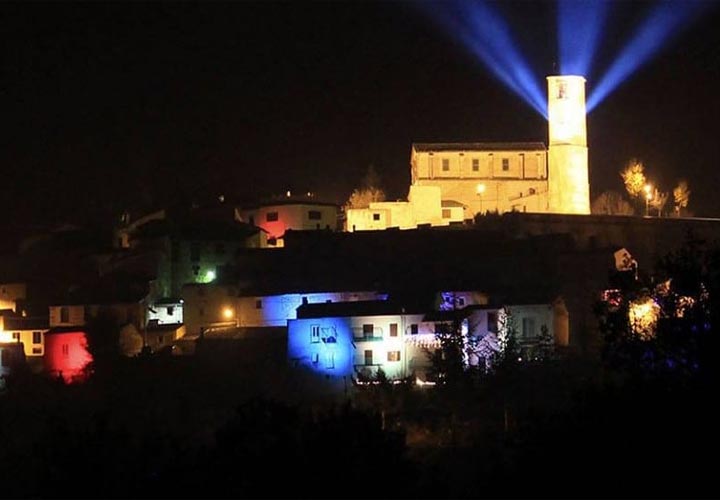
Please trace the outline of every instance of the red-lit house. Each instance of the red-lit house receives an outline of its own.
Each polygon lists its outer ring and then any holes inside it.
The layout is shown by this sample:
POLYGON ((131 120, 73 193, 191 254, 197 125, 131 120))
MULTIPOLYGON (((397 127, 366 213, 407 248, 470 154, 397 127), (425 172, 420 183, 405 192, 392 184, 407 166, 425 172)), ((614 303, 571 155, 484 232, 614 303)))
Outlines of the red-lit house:
POLYGON ((45 336, 45 343, 44 364, 45 372, 51 376, 60 377, 67 383, 84 381, 87 375, 85 370, 88 364, 92 361, 92 357, 87 348, 87 338, 83 327, 56 327, 50 329, 45 336))
POLYGON ((336 230, 338 223, 338 206, 334 204, 314 201, 310 198, 295 199, 289 198, 270 202, 266 204, 236 210, 236 219, 261 228, 267 232, 268 244, 279 246, 284 246, 283 236, 287 230, 336 230))

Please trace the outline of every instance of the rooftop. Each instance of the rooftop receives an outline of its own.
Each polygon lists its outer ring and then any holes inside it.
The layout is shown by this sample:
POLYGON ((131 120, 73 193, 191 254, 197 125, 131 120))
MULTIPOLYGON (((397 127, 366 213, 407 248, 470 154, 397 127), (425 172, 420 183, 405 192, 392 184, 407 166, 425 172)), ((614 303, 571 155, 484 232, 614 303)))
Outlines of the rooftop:
POLYGON ((415 143, 411 146, 415 151, 422 152, 447 151, 546 151, 547 149, 544 143, 540 142, 473 142, 469 143, 415 143))

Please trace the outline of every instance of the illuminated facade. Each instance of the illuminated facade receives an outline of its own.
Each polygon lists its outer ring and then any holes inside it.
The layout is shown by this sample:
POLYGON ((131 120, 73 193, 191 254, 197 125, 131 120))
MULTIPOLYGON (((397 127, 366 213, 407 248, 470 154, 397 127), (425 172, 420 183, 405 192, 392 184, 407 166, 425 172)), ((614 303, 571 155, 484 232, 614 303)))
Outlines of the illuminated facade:
MULTIPOLYGON (((493 357, 501 348, 500 338, 512 329, 515 333, 521 359, 535 359, 542 343, 549 348, 568 345, 568 313, 561 299, 549 304, 518 304, 507 306, 472 304, 464 307, 426 312, 411 310, 387 301, 362 301, 354 303, 329 303, 305 304, 297 309, 297 319, 288 320, 288 355, 291 364, 328 377, 350 377, 360 381, 372 379, 381 369, 391 381, 413 376, 416 380, 427 381, 431 366, 427 352, 441 347, 435 333, 441 328, 459 324, 465 343, 465 362, 472 366, 482 365, 489 366, 493 357)), ((469 292, 442 293, 443 299, 450 297, 455 307, 467 298, 469 302, 479 295, 469 292)), ((442 308, 450 302, 444 300, 439 304, 442 308)))
POLYGON ((548 212, 553 213, 590 214, 588 170, 588 153, 586 127, 585 80, 582 76, 548 76, 549 156, 548 212))
POLYGON ((235 214, 236 220, 259 227, 264 230, 267 235, 268 245, 278 247, 284 246, 283 236, 287 230, 336 230, 338 223, 338 206, 333 204, 317 202, 306 200, 301 201, 289 199, 254 207, 236 209, 235 214))
POLYGON ((85 333, 82 329, 74 328, 60 328, 53 328, 46 334, 45 347, 45 353, 43 358, 45 371, 48 375, 61 378, 67 383, 84 381, 87 377, 86 366, 92 361, 92 357, 87 348, 87 338, 85 333))
POLYGON ((12 314, 2 314, 0 317, 0 342, 22 344, 26 357, 39 357, 44 355, 44 342, 45 334, 48 329, 48 323, 47 318, 24 318, 20 316, 12 314))
POLYGON ((590 214, 585 95, 585 79, 580 76, 549 76, 548 81, 548 148, 541 142, 474 143, 415 143, 411 150, 411 186, 407 202, 372 203, 368 209, 348 210, 346 231, 386 229, 392 227, 403 229, 413 228, 420 224, 445 225, 451 222, 471 219, 478 214, 516 212, 572 214, 590 214))

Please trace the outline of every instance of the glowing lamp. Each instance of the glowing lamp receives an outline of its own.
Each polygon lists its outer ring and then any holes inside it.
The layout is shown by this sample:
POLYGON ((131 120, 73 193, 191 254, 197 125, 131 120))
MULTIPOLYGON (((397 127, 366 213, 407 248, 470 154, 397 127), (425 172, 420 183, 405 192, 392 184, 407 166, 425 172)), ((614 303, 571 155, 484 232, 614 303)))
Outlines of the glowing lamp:
POLYGON ((208 270, 205 275, 205 282, 209 283, 210 282, 214 281, 216 277, 216 274, 214 270, 208 270))
POLYGON ((233 318, 234 314, 233 309, 229 307, 225 307, 227 308, 224 308, 222 313, 224 318, 229 320, 233 318))

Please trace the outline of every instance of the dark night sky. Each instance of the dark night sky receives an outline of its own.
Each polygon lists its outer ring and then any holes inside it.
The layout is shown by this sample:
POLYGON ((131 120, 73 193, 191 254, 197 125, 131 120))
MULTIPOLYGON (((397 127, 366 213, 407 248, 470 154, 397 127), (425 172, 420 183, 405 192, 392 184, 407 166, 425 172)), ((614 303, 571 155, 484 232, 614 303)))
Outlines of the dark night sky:
MULTIPOLYGON (((249 4, 127 4, 0 5, 3 123, 0 164, 8 217, 19 225, 68 221, 101 221, 125 208, 144 210, 183 197, 206 197, 221 193, 238 199, 310 189, 325 199, 343 202, 373 162, 391 198, 405 197, 409 180, 409 154, 412 141, 548 140, 545 120, 501 85, 469 53, 425 18, 411 3, 249 4)), ((700 215, 720 215, 715 192, 720 183, 720 125, 720 37, 718 9, 713 9, 637 72, 588 117, 592 195, 608 188, 622 189, 618 171, 632 156, 642 159, 652 177, 670 190, 678 178, 687 178, 693 191, 690 208, 700 215)), ((502 4, 539 75, 551 73, 556 50, 552 4, 524 2, 502 4)), ((637 3, 618 3, 614 31, 630 30, 637 3)), ((610 27, 600 50, 611 48, 616 35, 610 27)))

